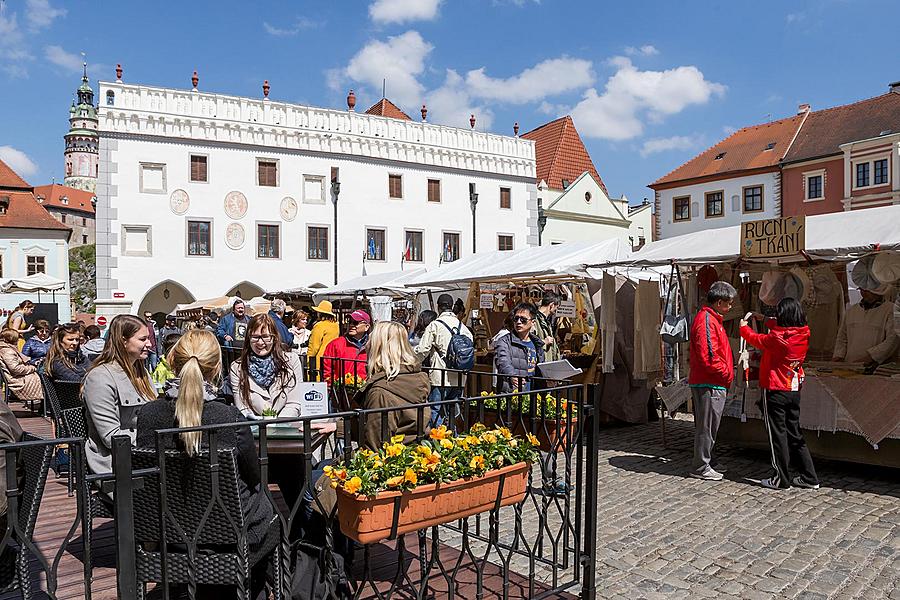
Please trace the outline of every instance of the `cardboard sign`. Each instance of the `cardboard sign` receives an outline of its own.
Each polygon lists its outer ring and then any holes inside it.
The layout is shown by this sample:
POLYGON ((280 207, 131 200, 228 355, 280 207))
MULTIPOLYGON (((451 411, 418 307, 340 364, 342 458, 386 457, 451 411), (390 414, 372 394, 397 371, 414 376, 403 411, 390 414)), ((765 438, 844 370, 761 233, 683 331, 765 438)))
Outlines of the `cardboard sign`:
POLYGON ((493 294, 489 293, 481 293, 480 298, 479 307, 482 309, 492 309, 494 304, 494 299, 493 294))
POLYGON ((741 224, 741 256, 749 258, 769 258, 796 255, 805 249, 805 216, 794 216, 745 222, 741 224))
POLYGON ((567 300, 562 300, 559 305, 556 315, 559 317, 571 318, 575 318, 577 316, 576 305, 575 301, 567 300))
POLYGON ((329 413, 328 393, 327 384, 324 382, 302 382, 297 384, 300 391, 302 405, 300 413, 304 416, 323 415, 329 413))

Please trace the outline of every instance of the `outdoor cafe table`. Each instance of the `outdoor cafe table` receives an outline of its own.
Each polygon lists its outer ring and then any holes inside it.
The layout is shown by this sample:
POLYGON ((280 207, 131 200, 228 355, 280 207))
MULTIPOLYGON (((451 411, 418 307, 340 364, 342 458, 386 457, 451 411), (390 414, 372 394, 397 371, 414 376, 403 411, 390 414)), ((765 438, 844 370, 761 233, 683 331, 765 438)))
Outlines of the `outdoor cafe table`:
MULTIPOLYGON (((313 428, 311 444, 307 447, 304 441, 304 434, 296 425, 288 423, 280 425, 268 425, 267 430, 267 452, 271 455, 300 455, 314 452, 320 448, 327 440, 333 432, 324 432, 313 428)), ((253 437, 258 441, 260 428, 253 428, 253 437)))

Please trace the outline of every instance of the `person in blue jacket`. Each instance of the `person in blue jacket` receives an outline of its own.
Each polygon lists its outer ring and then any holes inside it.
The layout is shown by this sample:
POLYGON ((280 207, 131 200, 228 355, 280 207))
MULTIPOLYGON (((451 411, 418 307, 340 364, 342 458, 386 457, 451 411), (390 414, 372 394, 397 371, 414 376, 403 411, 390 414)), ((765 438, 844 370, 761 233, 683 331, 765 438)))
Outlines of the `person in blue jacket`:
POLYGON ((289 348, 293 347, 294 336, 284 322, 283 319, 286 309, 286 302, 282 299, 276 299, 272 301, 269 315, 275 323, 282 344, 289 348))
POLYGON ((247 326, 250 320, 246 313, 246 308, 243 300, 239 298, 234 301, 231 312, 220 319, 216 332, 216 335, 222 345, 234 347, 243 347, 247 326))

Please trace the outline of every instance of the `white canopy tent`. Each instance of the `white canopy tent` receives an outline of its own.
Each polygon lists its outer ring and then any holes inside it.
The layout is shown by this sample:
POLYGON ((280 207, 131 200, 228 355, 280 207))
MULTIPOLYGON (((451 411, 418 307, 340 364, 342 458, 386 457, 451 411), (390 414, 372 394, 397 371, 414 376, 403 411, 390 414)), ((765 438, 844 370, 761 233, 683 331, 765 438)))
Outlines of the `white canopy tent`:
MULTIPOLYGON (((224 296, 215 298, 199 300, 191 303, 176 305, 174 312, 179 313, 200 309, 205 310, 230 311, 234 301, 240 299, 238 296, 224 296)), ((248 314, 253 315, 269 311, 271 307, 271 301, 260 296, 244 301, 248 314)))
POLYGON ((406 283, 412 286, 427 286, 454 287, 465 283, 528 280, 556 280, 567 277, 583 277, 587 275, 584 264, 627 261, 632 254, 628 240, 613 239, 599 242, 571 242, 557 245, 525 248, 513 251, 497 251, 475 254, 451 263, 447 263, 406 283))
POLYGON ((0 284, 0 292, 5 293, 28 293, 53 292, 63 290, 66 285, 65 281, 53 277, 44 273, 37 273, 23 278, 11 278, 0 284))
MULTIPOLYGON (((900 249, 900 206, 887 206, 854 211, 812 216, 806 218, 805 254, 812 260, 853 260, 876 251, 900 249)), ((592 261, 588 266, 600 268, 617 265, 625 265, 633 267, 648 267, 666 265, 674 261, 681 265, 701 265, 736 261, 740 256, 740 225, 718 229, 701 231, 649 243, 626 260, 592 261)), ((806 260, 802 255, 778 259, 764 259, 764 262, 800 262, 806 260)))
POLYGON ((409 297, 426 290, 422 287, 408 286, 410 281, 420 276, 424 276, 427 271, 423 268, 366 275, 348 280, 337 285, 314 291, 314 301, 318 302, 324 299, 333 299, 358 296, 359 295, 371 296, 384 295, 409 297))

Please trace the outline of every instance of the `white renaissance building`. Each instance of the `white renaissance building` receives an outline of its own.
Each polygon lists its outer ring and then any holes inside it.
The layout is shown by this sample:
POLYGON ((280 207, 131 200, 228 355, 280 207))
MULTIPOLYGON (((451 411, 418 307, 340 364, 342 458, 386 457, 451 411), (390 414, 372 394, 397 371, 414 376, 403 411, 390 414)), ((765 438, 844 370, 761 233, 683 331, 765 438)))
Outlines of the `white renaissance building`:
POLYGON ((513 249, 538 243, 535 142, 475 130, 450 127, 423 122, 414 122, 384 98, 368 114, 354 112, 355 96, 348 96, 348 111, 290 104, 269 99, 267 82, 263 98, 244 98, 198 91, 180 90, 122 83, 120 71, 116 82, 99 82, 99 161, 96 215, 98 313, 109 315, 119 312, 169 311, 178 303, 238 293, 245 299, 266 291, 336 282, 360 275, 438 265, 484 249, 513 249))

